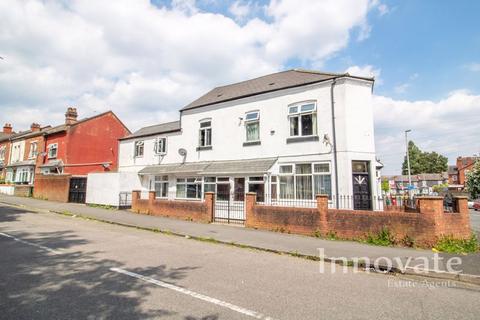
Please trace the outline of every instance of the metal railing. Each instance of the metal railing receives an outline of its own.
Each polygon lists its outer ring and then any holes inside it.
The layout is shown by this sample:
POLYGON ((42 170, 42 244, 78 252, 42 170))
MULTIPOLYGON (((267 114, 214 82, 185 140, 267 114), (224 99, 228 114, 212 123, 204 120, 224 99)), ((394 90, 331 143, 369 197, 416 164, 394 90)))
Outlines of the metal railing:
POLYGON ((131 208, 132 204, 132 192, 120 192, 119 195, 119 209, 127 209, 131 208))

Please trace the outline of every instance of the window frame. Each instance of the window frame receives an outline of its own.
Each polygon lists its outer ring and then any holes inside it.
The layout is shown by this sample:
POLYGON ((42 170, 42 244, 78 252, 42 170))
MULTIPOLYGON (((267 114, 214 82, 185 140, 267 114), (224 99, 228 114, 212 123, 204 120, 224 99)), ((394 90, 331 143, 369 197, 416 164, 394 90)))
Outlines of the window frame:
POLYGON ((140 158, 144 156, 145 148, 145 141, 143 140, 136 140, 134 143, 134 158, 140 158), (137 148, 140 144, 142 148, 141 147, 142 152, 143 153, 139 154, 136 152, 140 149, 137 148))
POLYGON ((6 145, 2 145, 1 147, 0 145, 0 161, 3 161, 1 162, 5 161, 6 155, 6 145))
POLYGON ((159 176, 154 176, 153 182, 155 194, 155 198, 160 199, 164 199, 168 198, 169 182, 169 180, 168 175, 157 175, 159 176), (159 192, 160 196, 157 196, 157 185, 161 185, 160 186, 159 192), (162 196, 162 194, 163 193, 166 195, 162 196))
POLYGON ((167 154, 167 137, 158 137, 155 139, 154 146, 154 153, 157 155, 163 155, 167 154), (160 141, 164 141, 163 144, 163 151, 159 151, 159 145, 160 141))
POLYGON ((315 161, 313 162, 309 162, 287 163, 279 165, 279 170, 278 177, 276 183, 276 188, 278 195, 278 200, 291 200, 291 198, 282 198, 282 194, 281 189, 284 184, 289 182, 282 182, 282 180, 288 179, 287 177, 291 177, 290 179, 293 180, 293 199, 298 200, 315 200, 316 193, 315 192, 315 176, 330 176, 330 187, 329 200, 332 196, 332 179, 331 181, 332 170, 331 163, 327 161, 315 161), (309 175, 311 178, 311 189, 312 199, 304 199, 297 197, 297 177, 304 177, 309 175), (309 173, 297 173, 297 165, 304 165, 309 164, 311 169, 309 173), (328 165, 328 171, 315 171, 315 165, 328 165), (290 167, 292 168, 291 172, 280 172, 280 167, 290 167))
POLYGON ((209 119, 204 119, 199 121, 199 132, 198 145, 200 148, 211 147, 212 145, 212 122, 211 118, 207 118, 209 119), (202 131, 205 131, 205 136, 204 143, 202 146, 202 131), (209 125, 207 126, 202 127, 202 124, 206 124, 204 123, 209 123, 209 125), (207 133, 209 133, 209 139, 207 139, 207 133), (207 145, 207 140, 209 140, 208 143, 207 145))
POLYGON ((175 194, 175 199, 188 200, 202 200, 203 196, 203 181, 202 177, 177 177, 175 181, 175 185, 176 189, 175 194), (188 197, 188 185, 195 185, 195 189, 196 197, 188 197), (185 186, 184 190, 185 196, 183 197, 179 196, 178 191, 178 186, 181 185, 185 186))
POLYGON ((51 143, 53 144, 49 144, 47 148, 48 152, 47 153, 48 159, 56 159, 58 155, 58 143, 51 143), (55 155, 51 155, 51 151, 53 148, 54 146, 55 148, 55 155))
POLYGON ((29 155, 29 159, 35 159, 38 155, 38 141, 34 141, 30 143, 29 155), (32 147, 35 146, 35 148, 32 147), (34 153, 32 152, 35 151, 34 153))
POLYGON ((288 105, 288 115, 289 133, 289 137, 309 137, 318 136, 317 105, 317 101, 304 101, 288 105), (312 134, 307 135, 303 135, 302 117, 307 115, 312 115, 312 134), (292 119, 296 119, 297 124, 297 135, 292 134, 292 119), (310 110, 302 111, 302 107, 309 105, 313 105, 313 108, 310 110))
POLYGON ((261 141, 260 136, 260 111, 258 110, 254 110, 245 113, 244 128, 245 126, 245 136, 246 142, 257 142, 261 141), (258 135, 257 139, 255 139, 249 140, 247 127, 250 125, 254 125, 257 124, 258 126, 258 135), (252 114, 256 114, 256 117, 251 119, 247 119, 249 114, 250 115, 252 114))

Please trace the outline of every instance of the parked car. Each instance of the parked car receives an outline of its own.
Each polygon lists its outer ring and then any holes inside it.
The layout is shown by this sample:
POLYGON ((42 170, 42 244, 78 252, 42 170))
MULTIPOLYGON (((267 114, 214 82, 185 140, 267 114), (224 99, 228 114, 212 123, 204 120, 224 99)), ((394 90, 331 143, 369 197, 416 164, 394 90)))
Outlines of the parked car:
POLYGON ((480 211, 480 199, 478 199, 474 201, 473 205, 473 209, 476 211, 480 211))
POLYGON ((468 202, 468 207, 469 209, 473 209, 474 204, 474 200, 469 199, 468 202))

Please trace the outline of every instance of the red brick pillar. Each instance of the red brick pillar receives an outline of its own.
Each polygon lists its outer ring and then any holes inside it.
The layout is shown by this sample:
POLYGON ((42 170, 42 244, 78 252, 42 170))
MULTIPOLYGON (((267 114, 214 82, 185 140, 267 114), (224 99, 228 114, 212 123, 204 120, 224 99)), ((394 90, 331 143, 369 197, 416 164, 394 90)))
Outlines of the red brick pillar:
POLYGON ((422 221, 422 226, 420 226, 421 230, 419 232, 422 236, 422 241, 426 244, 435 244, 438 237, 443 234, 444 226, 444 216, 443 197, 433 196, 426 196, 422 197, 419 197, 418 207, 422 221))
POLYGON ((206 222, 213 222, 214 220, 214 192, 205 192, 204 199, 206 207, 206 214, 208 218, 207 220, 209 220, 206 222))
POLYGON ((458 223, 461 224, 458 228, 460 235, 466 238, 470 236, 471 235, 470 222, 470 216, 468 206, 468 197, 464 196, 455 196, 454 199, 456 204, 456 208, 454 208, 454 211, 460 215, 460 218, 458 223))
POLYGON ((249 226, 251 221, 254 225, 254 208, 256 204, 256 193, 254 192, 249 192, 246 194, 245 201, 245 211, 246 217, 245 226, 249 226))
POLYGON ((320 232, 324 237, 329 233, 327 217, 328 205, 328 195, 324 195, 318 194, 316 196, 318 213, 320 217, 320 224, 318 227, 320 232))
POLYGON ((132 192, 132 209, 133 211, 137 211, 138 209, 138 204, 137 202, 140 198, 140 192, 139 190, 135 190, 133 191, 132 192))

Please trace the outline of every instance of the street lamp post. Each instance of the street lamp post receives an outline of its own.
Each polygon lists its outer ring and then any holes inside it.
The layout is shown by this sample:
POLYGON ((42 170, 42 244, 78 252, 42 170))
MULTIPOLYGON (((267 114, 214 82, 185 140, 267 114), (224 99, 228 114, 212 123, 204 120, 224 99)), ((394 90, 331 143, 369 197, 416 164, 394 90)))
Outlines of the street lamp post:
POLYGON ((406 147, 407 165, 408 174, 409 188, 408 190, 409 196, 411 199, 411 190, 412 186, 411 173, 410 163, 409 154, 408 135, 409 132, 411 132, 411 129, 407 129, 409 130, 405 130, 405 139, 406 147))

